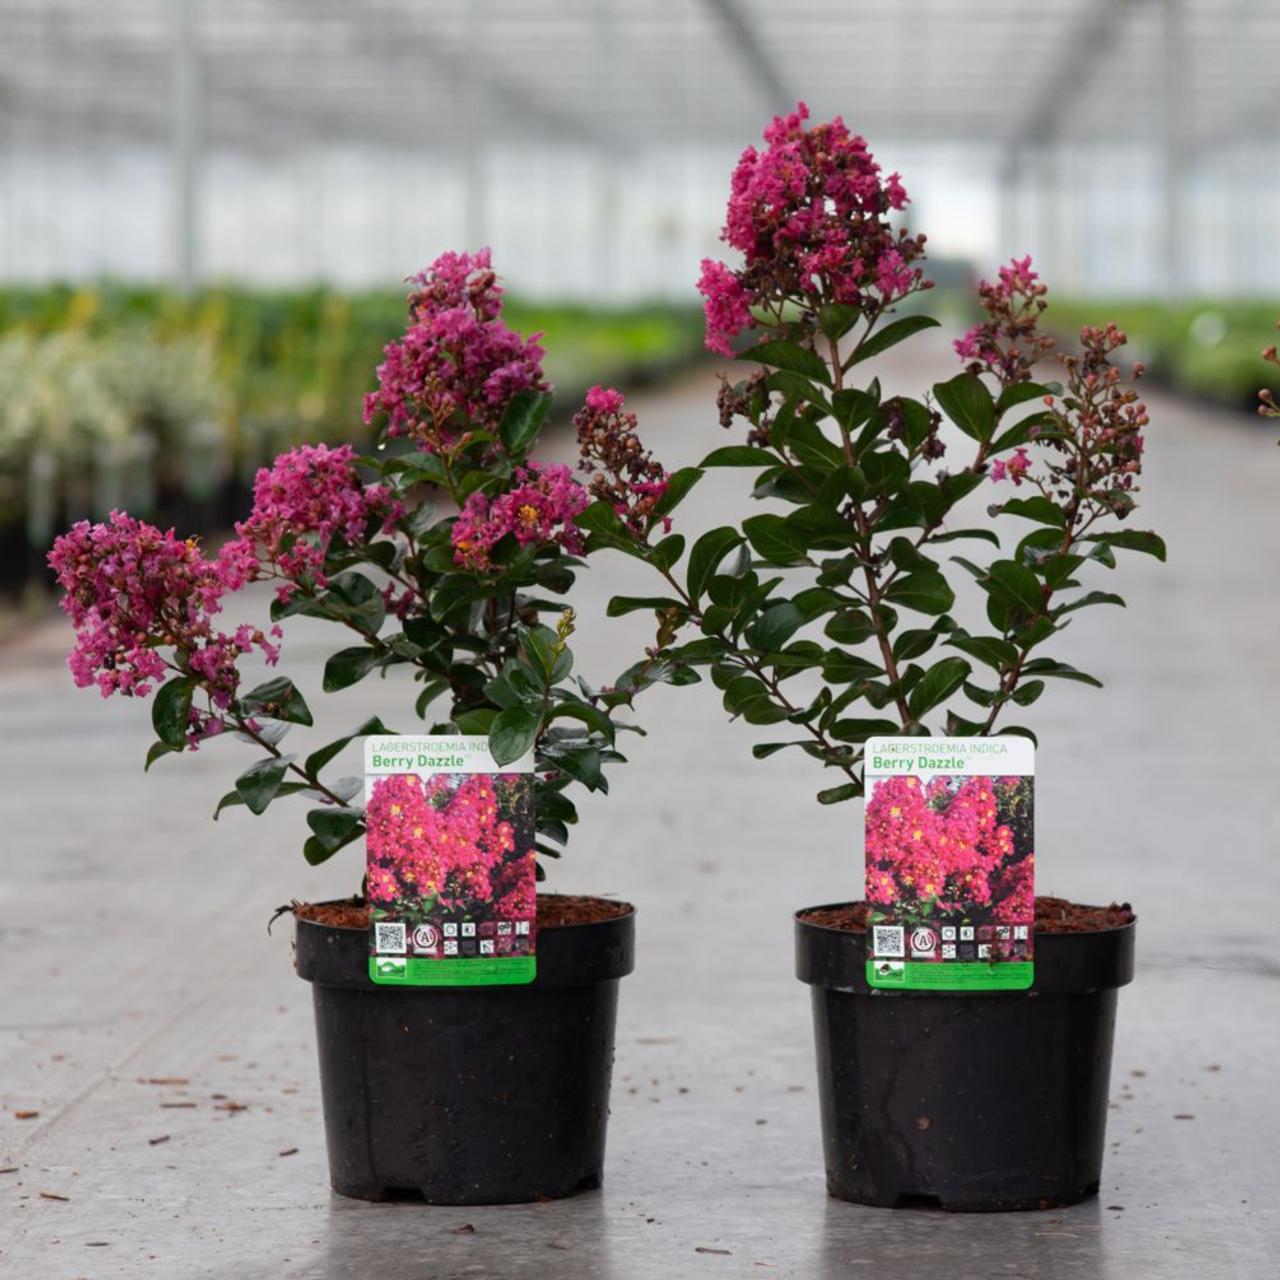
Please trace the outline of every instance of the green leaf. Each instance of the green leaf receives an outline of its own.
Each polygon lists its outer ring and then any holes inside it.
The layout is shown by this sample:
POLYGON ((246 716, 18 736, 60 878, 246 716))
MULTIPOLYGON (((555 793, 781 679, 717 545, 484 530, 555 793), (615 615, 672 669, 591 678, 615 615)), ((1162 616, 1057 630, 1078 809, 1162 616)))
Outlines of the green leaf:
POLYGON ((877 677, 883 674, 882 668, 864 658, 836 648, 827 654, 823 664, 823 679, 830 684, 847 684, 877 677))
POLYGON ((685 537, 679 533, 674 533, 667 536, 653 548, 649 555, 649 562, 662 570, 669 570, 677 563, 683 553, 686 543, 685 537))
POLYGON ((307 757, 304 766, 304 771, 313 778, 352 741, 356 738, 371 735, 391 735, 390 731, 377 716, 368 719, 347 734, 316 750, 307 757))
POLYGON ((162 741, 152 744, 147 753, 144 766, 144 772, 148 771, 152 764, 162 756, 167 754, 180 752, 180 749, 162 741))
MULTIPOLYGON (((244 799, 236 789, 224 794, 219 801, 212 818, 216 821, 223 809, 244 804, 244 799)), ((313 789, 306 782, 282 782, 275 792, 273 799, 313 789)))
POLYGON ((495 708, 475 708, 454 714, 453 721, 461 733, 470 735, 487 736, 490 732, 494 721, 499 713, 495 708))
POLYGON ((670 597, 637 597, 615 596, 610 599, 606 611, 608 617, 617 617, 641 610, 660 610, 680 606, 680 602, 670 597))
POLYGON ((850 782, 835 787, 822 790, 816 795, 819 803, 826 805, 840 802, 860 796, 864 792, 860 783, 850 782))
POLYGON ((752 547, 761 558, 772 564, 783 565, 792 564, 807 558, 808 541, 799 531, 788 525, 785 519, 775 514, 770 513, 750 517, 743 521, 742 527, 752 547))
POLYGON ((854 326, 862 316, 861 308, 850 304, 830 303, 820 307, 818 314, 819 325, 826 337, 833 341, 838 341, 854 326))
POLYGON ((808 620, 803 611, 792 602, 782 602, 769 607, 746 631, 747 642, 755 648, 770 652, 780 649, 808 620))
POLYGON ((999 560, 992 563, 987 570, 986 583, 987 589, 994 595, 1034 616, 1040 613, 1043 607, 1043 597, 1039 581, 1031 570, 1011 560, 999 560))
POLYGON ((304 699, 292 681, 286 677, 279 677, 258 686, 239 699, 239 710, 246 716, 262 715, 274 719, 309 726, 313 724, 312 716, 304 699))
POLYGON ((836 720, 828 729, 829 736, 844 742, 860 743, 873 736, 892 735, 897 732, 900 726, 895 722, 890 720, 869 718, 848 718, 836 720))
POLYGON ((1012 498, 998 505, 998 512, 1005 514, 1019 516, 1047 525, 1065 529, 1066 521, 1066 514, 1059 506, 1046 497, 1034 496, 1027 498, 1012 498))
POLYGON ((963 684, 971 669, 970 664, 962 658, 950 657, 943 659, 925 671, 913 688, 908 698, 908 709, 915 720, 920 720, 930 710, 946 700, 963 684))
POLYGON ((355 684, 370 672, 378 662, 378 652, 367 646, 355 646, 340 650, 329 657, 325 665, 322 686, 325 692, 334 692, 355 684))
POLYGON ((1031 680, 1020 684, 1011 695, 1013 702, 1020 706, 1030 705, 1040 697, 1045 688, 1044 680, 1031 680))
POLYGON ((687 570, 687 587, 690 597, 696 601, 704 594, 708 583, 725 556, 736 547, 742 544, 742 535, 734 528, 723 526, 703 534, 694 544, 690 554, 687 570))
POLYGON ((702 471, 696 467, 684 467, 668 475, 665 491, 654 505, 653 512, 655 516, 664 516, 670 514, 702 477, 702 471))
POLYGON ((540 716, 534 711, 520 706, 506 709, 497 716, 490 729, 490 749, 495 762, 500 766, 516 761, 533 748, 540 725, 540 716))
POLYGON ((235 789, 246 806, 256 815, 263 813, 279 790, 289 763, 291 757, 269 757, 258 762, 247 770, 236 780, 235 789))
POLYGON ((175 677, 162 686, 157 693, 152 706, 152 724, 161 742, 174 750, 180 751, 184 748, 189 727, 191 702, 197 681, 189 677, 175 677))
POLYGON ((523 455, 536 438, 549 410, 551 399, 550 394, 530 389, 526 389, 516 393, 508 402, 499 427, 499 436, 507 452, 514 455, 523 455))
POLYGON ((938 615, 946 613, 954 603, 954 593, 940 572, 924 570, 909 574, 893 583, 884 598, 889 601, 928 615, 938 615))
POLYGON ((615 738, 615 725, 608 715, 599 708, 585 702, 565 701, 555 705, 547 715, 547 723, 564 718, 577 719, 593 731, 601 733, 611 744, 615 738))
POLYGON ((919 332, 939 325, 939 321, 926 315, 910 315, 896 320, 881 329, 873 331, 856 349, 849 362, 852 365, 877 356, 901 342, 919 332))
POLYGON ((809 348, 783 340, 767 341, 739 354, 738 359, 747 360, 796 373, 827 386, 831 386, 831 373, 825 361, 809 348))
POLYGON ((1015 646, 1005 640, 994 637, 971 636, 959 633, 947 639, 947 644, 997 670, 1010 668, 1017 660, 1018 652, 1015 646))
POLYGON ((1056 393, 1050 387, 1034 382, 1022 382, 1006 387, 1001 393, 996 403, 997 411, 1001 414, 1014 407, 1031 400, 1042 400, 1045 396, 1056 393))
POLYGON ((610 503, 598 500, 592 503, 575 518, 574 522, 577 527, 587 532, 614 535, 624 538, 628 536, 625 527, 610 503))
POLYGON ((1116 605, 1122 607, 1126 607, 1124 599, 1117 594, 1099 591, 1090 591, 1084 595, 1054 609, 1052 614, 1057 617, 1082 608, 1103 604, 1116 605))
POLYGON ((317 841, 332 854, 359 835, 362 827, 362 820, 359 811, 333 806, 314 808, 307 813, 307 822, 317 841))
POLYGON ((945 382, 935 384, 932 390, 938 403, 950 419, 967 435, 979 441, 989 441, 995 428, 995 413, 992 398, 986 387, 975 374, 962 373, 945 382))
POLYGON ((776 465, 778 461, 777 457, 765 449, 741 445, 718 448, 707 455, 700 464, 702 468, 776 465))
POLYGON ((1022 674, 1050 678, 1059 678, 1087 684, 1097 688, 1104 688, 1102 681, 1091 675, 1062 662, 1046 658, 1039 658, 1025 663, 1022 669, 1022 674))
POLYGON ((1165 542, 1155 532, 1135 530, 1119 530, 1114 532, 1087 536, 1082 541, 1099 543, 1114 548, 1134 550, 1153 556, 1164 563, 1167 557, 1165 542))

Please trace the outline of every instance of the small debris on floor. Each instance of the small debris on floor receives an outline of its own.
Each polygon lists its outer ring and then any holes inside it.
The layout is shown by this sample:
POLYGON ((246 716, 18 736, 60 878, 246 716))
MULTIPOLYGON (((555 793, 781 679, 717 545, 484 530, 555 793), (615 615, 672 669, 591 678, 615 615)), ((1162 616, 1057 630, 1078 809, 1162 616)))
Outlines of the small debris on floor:
POLYGON ((140 1080, 140 1083, 145 1083, 154 1086, 178 1086, 187 1085, 190 1083, 189 1079, 184 1077, 171 1076, 169 1077, 156 1077, 140 1080))
POLYGON ((459 1226, 454 1229, 454 1234, 467 1235, 476 1233, 476 1229, 474 1225, 470 1223, 466 1223, 459 1226))
POLYGON ((731 1256, 731 1251, 727 1249, 704 1246, 695 1246, 695 1252, 703 1254, 720 1255, 731 1256))
POLYGON ((41 1190, 38 1194, 40 1198, 53 1201, 65 1202, 69 1202, 70 1197, 56 1193, 52 1193, 41 1190))
POLYGON ((299 1149, 296 1147, 291 1147, 278 1151, 278 1157, 288 1157, 297 1154, 299 1149))
POLYGON ((1107 1205, 1106 1208, 1109 1211, 1124 1211, 1125 1206, 1115 1204, 1111 1205, 1107 1205))
POLYGON ((0 1168, 0 1175, 19 1172, 19 1166, 9 1166, 7 1167, 0 1168))
POLYGON ((148 1144, 152 1146, 157 1146, 166 1143, 170 1140, 170 1135, 166 1134, 157 1137, 148 1139, 148 1144))
POLYGON ((159 1104, 164 1109, 196 1109, 197 1105, 194 1101, 187 1101, 185 1102, 167 1102, 159 1104))
POLYGON ((1177 1113, 1173 1116, 1177 1120, 1194 1120, 1195 1118, 1194 1114, 1190 1113, 1177 1113))
POLYGON ((13 1114, 16 1119, 23 1120, 27 1120, 37 1118, 41 1113, 37 1110, 16 1110, 13 1114))
POLYGON ((916 1126, 921 1131, 927 1131, 931 1126, 932 1122, 930 1117, 924 1115, 916 1116, 916 1126))

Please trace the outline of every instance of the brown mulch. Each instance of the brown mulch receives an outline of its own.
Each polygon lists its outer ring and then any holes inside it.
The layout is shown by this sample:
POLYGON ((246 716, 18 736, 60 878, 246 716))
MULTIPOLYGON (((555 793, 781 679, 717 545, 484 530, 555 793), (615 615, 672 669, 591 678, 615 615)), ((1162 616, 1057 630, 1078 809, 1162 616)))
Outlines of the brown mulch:
MULTIPOLYGON (((553 894, 537 896, 537 928, 597 923, 625 915, 633 910, 631 904, 586 896, 553 894)), ((295 917, 333 927, 366 930, 370 925, 370 910, 367 905, 353 899, 338 903, 295 903, 293 909, 295 917)))
MULTIPOLYGON (((1064 899, 1051 897, 1036 897, 1035 931, 1048 934, 1094 932, 1122 927, 1132 922, 1136 917, 1129 904, 1111 904, 1106 907, 1074 903, 1064 899)), ((843 931, 861 933, 866 931, 869 906, 865 901, 815 909, 802 914, 803 919, 814 924, 843 931)))

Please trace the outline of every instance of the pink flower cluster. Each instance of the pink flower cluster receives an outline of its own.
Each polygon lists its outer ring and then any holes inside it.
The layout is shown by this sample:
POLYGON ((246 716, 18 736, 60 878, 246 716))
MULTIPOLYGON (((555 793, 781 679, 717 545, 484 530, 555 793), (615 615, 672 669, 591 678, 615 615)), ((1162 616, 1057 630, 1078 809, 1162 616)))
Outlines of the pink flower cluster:
POLYGON ((366 809, 368 866, 367 895, 373 904, 418 904, 427 902, 446 910, 469 911, 483 908, 507 918, 533 918, 536 908, 533 887, 533 848, 517 848, 517 825, 531 815, 531 778, 527 775, 437 775, 424 781, 416 775, 394 775, 376 781, 366 809))
POLYGON ((224 555, 246 558, 251 565, 259 559, 286 581, 277 592, 285 600, 304 580, 323 588, 327 582, 322 570, 327 551, 336 536, 353 545, 363 539, 370 518, 380 518, 385 533, 404 510, 385 485, 363 485, 356 470, 354 449, 349 445, 333 448, 323 444, 301 446, 278 456, 271 467, 259 470, 255 479, 253 509, 248 519, 236 524, 237 540, 224 549, 224 555))
POLYGON ((730 339, 753 324, 753 306, 780 316, 784 305, 797 302, 809 309, 825 303, 846 303, 877 310, 924 285, 922 272, 912 264, 924 254, 924 238, 892 231, 887 215, 904 207, 908 198, 896 173, 885 179, 862 137, 851 134, 840 117, 806 130, 808 108, 801 102, 795 112, 774 119, 764 132, 765 150, 747 147, 734 171, 723 239, 744 255, 744 267, 736 271, 719 262, 704 259, 698 287, 705 299, 708 348, 731 356, 730 339))
MULTIPOLYGON (((608 502, 637 538, 646 538, 654 518, 654 509, 667 490, 669 477, 667 472, 642 445, 638 435, 636 414, 626 411, 623 395, 614 389, 595 386, 588 391, 584 406, 574 417, 581 458, 580 469, 590 474, 590 491, 593 497, 608 502)), ((662 528, 668 532, 672 521, 665 517, 662 528)))
POLYGON ((867 899, 875 905, 910 914, 932 907, 944 913, 967 912, 975 905, 1002 923, 1031 923, 1035 911, 1031 896, 1033 853, 1016 849, 1012 827, 1001 820, 1000 809, 1025 780, 937 775, 925 784, 915 777, 896 777, 877 782, 866 806, 867 899))
POLYGON ((1039 332, 1038 321, 1046 306, 1047 287, 1041 283, 1028 255, 999 268, 997 283, 982 280, 979 285, 980 302, 989 317, 971 328, 952 345, 971 373, 993 373, 1003 387, 1030 380, 1033 366, 1053 349, 1053 340, 1039 332))
MULTIPOLYGON (((114 510, 106 523, 79 522, 56 540, 48 560, 65 592, 61 605, 76 627, 76 644, 67 661, 77 687, 97 686, 105 698, 114 693, 142 697, 171 674, 190 673, 208 693, 211 707, 227 709, 240 683, 236 660, 257 647, 272 665, 280 652, 271 639, 280 635, 278 626, 268 634, 245 624, 228 633, 215 629, 210 619, 221 610, 224 595, 245 585, 255 566, 235 546, 215 561, 204 557, 195 539, 179 540, 172 529, 166 532, 114 510), (164 650, 173 650, 174 660, 165 658, 164 650)), ((192 708, 191 742, 222 730, 221 716, 192 708)))
POLYGON ((572 555, 580 554, 584 548, 583 536, 573 521, 588 505, 588 493, 574 478, 568 466, 532 463, 516 469, 513 488, 492 499, 478 491, 469 496, 450 533, 456 565, 482 574, 492 569, 492 550, 507 535, 513 536, 521 547, 531 544, 558 545, 572 555))
POLYGON ((1018 447, 1010 458, 1006 460, 998 459, 992 462, 990 469, 990 478, 995 481, 1011 480, 1015 486, 1020 486, 1031 466, 1031 461, 1028 451, 1025 447, 1018 447))
POLYGON ((434 453, 451 448, 468 430, 496 428, 509 399, 523 389, 548 390, 541 368, 542 349, 535 334, 526 339, 502 323, 502 291, 492 267, 488 248, 473 254, 446 252, 412 281, 418 286, 409 299, 409 324, 402 338, 389 344, 377 372, 379 387, 364 398, 364 422, 385 419, 388 436, 410 435, 422 450, 434 453))

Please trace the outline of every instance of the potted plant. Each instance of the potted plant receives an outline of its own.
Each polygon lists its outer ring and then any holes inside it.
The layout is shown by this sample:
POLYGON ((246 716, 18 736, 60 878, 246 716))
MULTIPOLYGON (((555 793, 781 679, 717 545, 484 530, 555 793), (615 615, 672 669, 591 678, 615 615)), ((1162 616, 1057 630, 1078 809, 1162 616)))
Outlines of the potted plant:
MULTIPOLYGON (((937 322, 904 303, 930 287, 923 273, 924 237, 895 228, 890 217, 908 201, 897 174, 884 177, 866 145, 838 120, 808 128, 804 106, 766 129, 764 150, 747 149, 733 175, 724 239, 743 256, 740 266, 703 262, 708 347, 732 356, 731 340, 749 329, 760 339, 737 357, 759 368, 719 392, 721 425, 745 424, 745 438, 709 453, 702 466, 743 468, 771 509, 706 533, 693 543, 684 571, 646 551, 668 587, 657 599, 613 601, 612 612, 656 608, 662 660, 678 669, 708 668, 731 716, 781 732, 752 748, 756 758, 799 749, 832 779, 816 797, 826 805, 864 796, 864 744, 874 736, 1026 734, 1010 717, 1035 703, 1050 679, 1099 682, 1048 653, 1079 610, 1123 601, 1089 584, 1128 550, 1165 557, 1156 534, 1129 529, 1147 414, 1111 358, 1126 339, 1114 326, 1083 329, 1081 352, 1061 358, 1062 384, 1036 379, 1054 344, 1038 328, 1046 291, 1026 258, 1012 263, 979 290, 985 317, 954 344, 964 367, 920 398, 883 391, 874 359, 937 322)), ((1132 978, 1135 918, 1127 907, 1093 908, 1042 898, 1036 903, 1035 984, 1023 992, 882 991, 867 985, 866 901, 804 909, 796 915, 797 973, 813 990, 828 1187, 834 1196, 878 1206, 931 1202, 956 1210, 1066 1205, 1098 1189, 1117 989, 1132 978)), ((1000 880, 1000 851, 985 854, 988 898, 1027 892, 1027 884, 1000 880)), ((950 890, 941 867, 920 892, 941 902, 950 890)))
MULTIPOLYGON (((691 480, 664 473, 628 431, 601 434, 581 484, 567 467, 530 461, 550 404, 538 344, 502 323, 502 291, 485 252, 445 255, 414 280, 405 334, 388 346, 364 415, 378 430, 374 457, 322 445, 294 448, 256 476, 252 511, 217 555, 116 511, 104 524, 81 523, 59 538, 50 556, 78 637, 69 664, 78 685, 151 701, 156 735, 146 764, 221 737, 238 737, 257 755, 214 811, 240 805, 259 815, 276 799, 296 794, 309 803, 304 858, 320 864, 366 833, 360 778, 332 778, 332 765, 351 741, 390 730, 375 718, 304 754, 284 751, 282 739, 313 718, 299 685, 282 676, 243 690, 238 665, 253 650, 275 665, 285 620, 298 614, 335 623, 347 641, 324 665, 326 693, 400 668, 412 708, 433 734, 485 735, 498 766, 535 754, 536 851, 471 840, 455 865, 497 881, 522 859, 558 856, 577 818, 574 790, 606 791, 624 713, 639 691, 674 674, 650 655, 599 690, 572 674, 575 614, 564 602, 585 551, 582 521, 603 492, 634 545, 646 547, 691 480), (227 597, 264 581, 277 588, 269 622, 220 630, 218 615, 227 597)), ((627 903, 539 894, 536 978, 527 986, 441 987, 375 986, 369 975, 370 905, 362 891, 348 900, 296 906, 296 966, 313 989, 332 1184, 342 1194, 375 1200, 406 1192, 434 1203, 488 1203, 564 1196, 601 1182, 618 982, 633 966, 634 911, 627 903)), ((590 418, 612 398, 597 389, 583 412, 590 418)))

